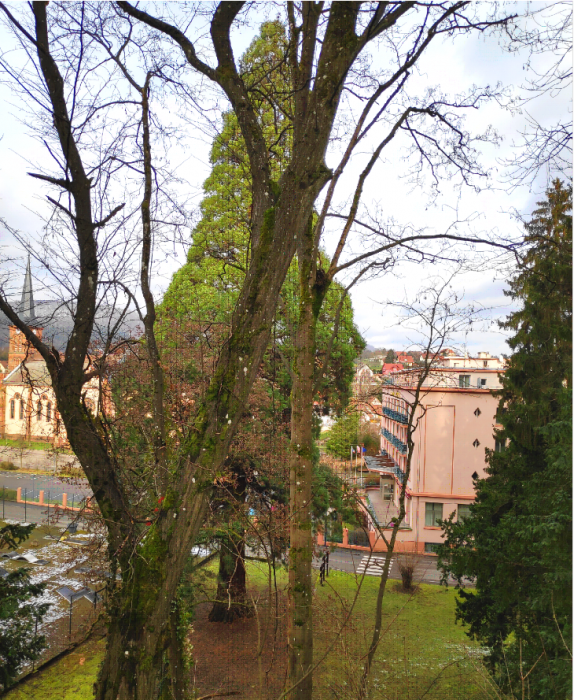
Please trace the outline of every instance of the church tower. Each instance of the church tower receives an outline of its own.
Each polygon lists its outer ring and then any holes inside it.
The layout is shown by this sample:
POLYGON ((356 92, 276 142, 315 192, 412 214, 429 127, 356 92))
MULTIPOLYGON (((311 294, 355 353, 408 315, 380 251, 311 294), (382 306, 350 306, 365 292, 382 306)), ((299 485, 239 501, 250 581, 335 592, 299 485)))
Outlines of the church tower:
MULTIPOLYGON (((9 344, 8 373, 14 369, 23 361, 41 360, 41 356, 25 338, 21 331, 15 326, 9 326, 9 344)), ((20 318, 25 321, 37 336, 41 339, 42 337, 43 328, 39 326, 36 320, 32 283, 30 260, 30 256, 28 256, 27 268, 23 287, 21 300, 18 310, 20 318)))

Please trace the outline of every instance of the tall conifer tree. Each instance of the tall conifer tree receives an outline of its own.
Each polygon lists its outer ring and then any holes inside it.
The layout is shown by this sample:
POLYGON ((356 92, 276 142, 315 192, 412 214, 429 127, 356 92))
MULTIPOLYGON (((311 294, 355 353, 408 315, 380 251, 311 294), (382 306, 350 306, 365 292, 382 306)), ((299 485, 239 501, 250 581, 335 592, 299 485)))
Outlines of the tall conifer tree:
POLYGON ((469 518, 457 523, 452 518, 445 523, 446 539, 438 554, 444 573, 452 573, 462 587, 462 576, 475 578, 476 590, 460 587, 456 616, 469 627, 469 634, 487 645, 490 651, 487 660, 500 685, 515 698, 571 698, 571 607, 572 558, 571 554, 572 502, 571 444, 572 422, 571 397, 572 377, 572 245, 571 188, 556 180, 525 229, 528 250, 507 294, 522 305, 502 326, 515 332, 509 343, 514 352, 502 380, 495 451, 487 451, 488 477, 475 481, 476 499, 469 518))

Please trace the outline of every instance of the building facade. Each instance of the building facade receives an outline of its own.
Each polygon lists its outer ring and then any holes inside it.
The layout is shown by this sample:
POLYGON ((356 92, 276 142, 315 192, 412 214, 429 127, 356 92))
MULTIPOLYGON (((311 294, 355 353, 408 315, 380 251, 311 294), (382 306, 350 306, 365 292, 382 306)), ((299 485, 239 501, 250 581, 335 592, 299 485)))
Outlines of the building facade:
MULTIPOLYGON (((495 441, 494 430, 497 426, 498 399, 489 388, 480 386, 459 386, 457 381, 446 380, 438 368, 436 373, 422 390, 419 407, 414 416, 413 451, 409 478, 406 482, 406 516, 397 538, 397 550, 431 553, 441 541, 441 529, 437 522, 454 514, 455 518, 465 518, 474 499, 473 479, 485 477, 485 448, 493 450, 504 449, 495 441)), ((381 416, 380 456, 365 459, 369 471, 379 474, 379 486, 366 492, 366 507, 370 514, 369 533, 374 549, 382 551, 386 548, 375 526, 392 529, 391 519, 397 515, 400 489, 406 477, 408 453, 407 434, 410 406, 413 400, 413 385, 397 383, 383 389, 381 416)))

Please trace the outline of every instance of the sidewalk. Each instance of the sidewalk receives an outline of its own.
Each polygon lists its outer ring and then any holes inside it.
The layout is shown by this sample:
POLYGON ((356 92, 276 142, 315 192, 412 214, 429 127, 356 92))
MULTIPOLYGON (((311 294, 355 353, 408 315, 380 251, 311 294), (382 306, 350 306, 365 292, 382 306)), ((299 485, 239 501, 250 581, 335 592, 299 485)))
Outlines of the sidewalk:
POLYGON ((27 471, 40 470, 38 471, 56 472, 56 467, 61 468, 68 465, 73 466, 77 461, 75 455, 65 454, 54 454, 48 451, 42 450, 26 449, 21 452, 20 450, 12 447, 4 446, 0 446, 0 461, 11 461, 19 468, 22 461, 22 468, 27 471))
POLYGON ((392 501, 387 501, 383 500, 383 496, 378 488, 365 490, 370 502, 374 510, 378 520, 381 525, 386 525, 390 522, 392 518, 398 516, 399 510, 392 501))
MULTIPOLYGON (((48 521, 48 507, 31 506, 13 502, 6 501, 3 505, 0 500, 0 519, 3 515, 2 509, 4 511, 4 519, 20 522, 24 522, 40 524, 48 521)), ((57 527, 67 525, 72 521, 68 516, 59 516, 57 523, 54 523, 54 507, 50 506, 50 522, 57 527)))

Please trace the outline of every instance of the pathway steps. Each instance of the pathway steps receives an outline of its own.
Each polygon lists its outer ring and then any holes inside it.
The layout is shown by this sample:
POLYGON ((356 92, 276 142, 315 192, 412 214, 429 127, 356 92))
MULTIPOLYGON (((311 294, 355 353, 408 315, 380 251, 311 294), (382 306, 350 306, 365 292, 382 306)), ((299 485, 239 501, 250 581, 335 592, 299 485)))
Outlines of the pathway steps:
MULTIPOLYGON (((363 574, 376 576, 382 576, 385 559, 384 557, 375 557, 363 556, 357 568, 356 574, 361 575, 363 574)), ((391 559, 390 569, 393 564, 393 559, 391 559)))

